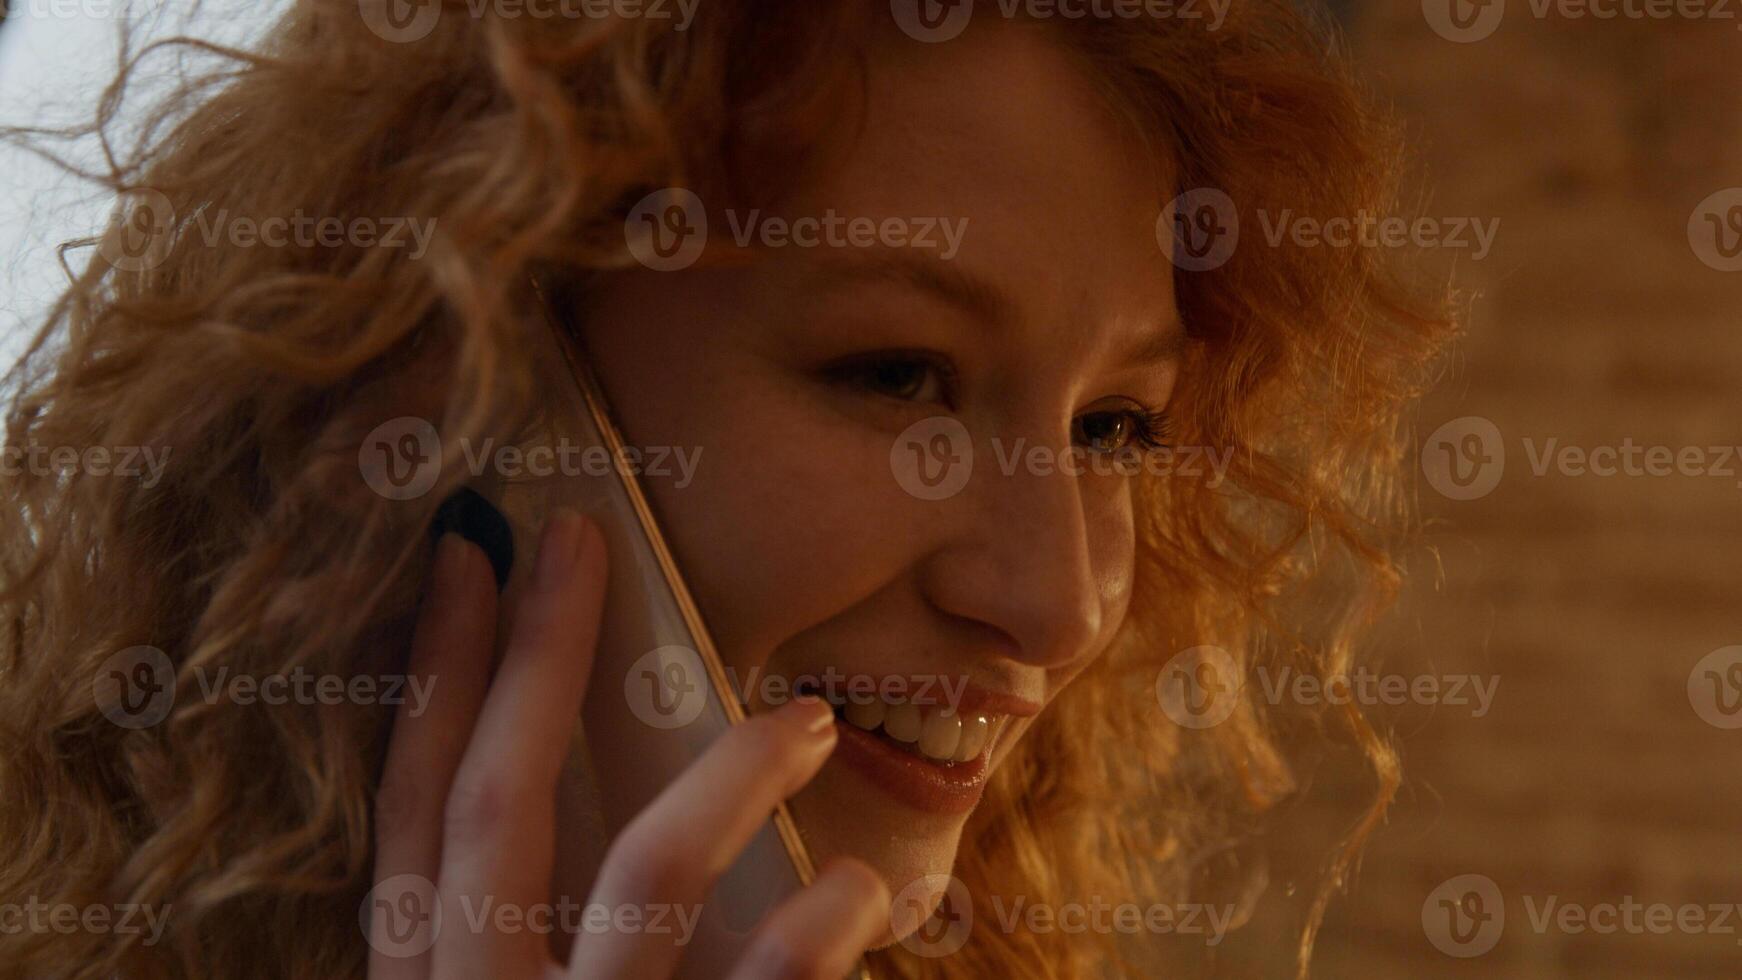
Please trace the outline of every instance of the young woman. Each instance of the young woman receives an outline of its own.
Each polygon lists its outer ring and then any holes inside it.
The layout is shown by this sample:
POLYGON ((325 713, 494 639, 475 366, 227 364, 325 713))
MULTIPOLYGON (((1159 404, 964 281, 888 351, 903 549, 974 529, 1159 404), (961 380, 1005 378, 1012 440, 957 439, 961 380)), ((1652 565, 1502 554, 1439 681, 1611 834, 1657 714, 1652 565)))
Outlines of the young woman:
MULTIPOLYGON (((1439 306, 1400 289, 1380 249, 1267 240, 1260 217, 1384 212, 1395 148, 1316 28, 1285 0, 1234 4, 1220 20, 1163 12, 1070 18, 984 5, 963 22, 921 5, 708 0, 685 15, 446 5, 407 21, 372 3, 300 0, 254 52, 181 47, 222 61, 165 103, 101 179, 133 200, 112 235, 155 226, 154 252, 104 247, 79 273, 13 377, 8 446, 154 448, 163 465, 148 479, 91 466, 13 466, 4 476, 4 638, 0 640, 0 893, 55 904, 163 909, 160 934, 27 928, 0 934, 0 975, 32 978, 668 976, 684 950, 650 933, 449 928, 417 955, 389 956, 358 925, 371 886, 415 874, 440 890, 530 907, 558 896, 615 908, 695 904, 779 801, 790 798, 821 873, 764 920, 742 962, 709 965, 717 976, 841 976, 864 954, 878 976, 1099 977, 1166 954, 1159 941, 1001 924, 1011 902, 1197 901, 1218 852, 1291 789, 1296 742, 1343 736, 1370 754, 1378 778, 1368 827, 1397 783, 1396 762, 1354 709, 1270 706, 1246 691, 1219 725, 1180 725, 1157 690, 1176 654, 1216 646, 1241 670, 1272 662, 1335 678, 1397 576, 1386 551, 1401 524, 1399 420, 1448 331, 1439 306), (649 481, 652 500, 726 662, 744 675, 962 679, 953 723, 890 700, 852 712, 745 693, 750 720, 717 741, 617 838, 587 894, 557 856, 576 829, 555 816, 566 741, 586 689, 607 561, 596 525, 558 511, 538 543, 534 583, 514 608, 498 608, 492 567, 475 543, 427 534, 438 505, 471 476, 447 465, 427 492, 400 500, 361 477, 358 448, 391 419, 429 419, 448 459, 524 423, 541 398, 525 337, 542 319, 535 275, 575 326, 633 445, 695 448, 693 481, 649 481), (203 697, 195 677, 434 677, 423 711, 363 699, 203 697), (941 873, 959 880, 980 922, 949 956, 912 951, 891 896, 941 873), (977 465, 954 494, 915 493, 892 473, 891 452, 912 427, 941 418, 967 432, 977 465), (160 723, 128 728, 95 696, 120 650, 160 649, 180 682, 160 723), (713 232, 691 265, 636 261, 635 208, 669 187, 691 191, 713 232), (421 248, 393 247, 379 231, 396 221, 428 230, 421 248)), ((116 85, 98 128, 113 126, 129 79, 157 64, 146 50, 116 85)), ((1341 853, 1308 917, 1300 957, 1344 864, 1341 853)))

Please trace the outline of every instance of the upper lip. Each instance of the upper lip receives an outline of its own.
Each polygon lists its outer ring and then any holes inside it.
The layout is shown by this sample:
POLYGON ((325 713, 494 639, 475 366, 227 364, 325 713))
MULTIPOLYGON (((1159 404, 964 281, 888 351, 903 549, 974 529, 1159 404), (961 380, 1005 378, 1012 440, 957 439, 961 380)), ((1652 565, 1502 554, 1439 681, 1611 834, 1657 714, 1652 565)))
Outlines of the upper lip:
POLYGON ((1033 717, 1042 710, 1042 704, 1015 694, 969 684, 961 693, 960 702, 957 708, 959 714, 999 714, 1023 717, 1033 717))
MULTIPOLYGON (((1042 703, 1015 693, 1007 688, 987 686, 968 681, 964 677, 933 673, 869 675, 840 672, 847 677, 868 678, 822 688, 820 693, 838 698, 863 697, 865 693, 872 692, 879 696, 886 690, 895 690, 923 705, 941 705, 954 708, 958 714, 1003 715, 1032 718, 1044 708, 1042 703)), ((801 674, 796 680, 802 682, 806 675, 801 674)))

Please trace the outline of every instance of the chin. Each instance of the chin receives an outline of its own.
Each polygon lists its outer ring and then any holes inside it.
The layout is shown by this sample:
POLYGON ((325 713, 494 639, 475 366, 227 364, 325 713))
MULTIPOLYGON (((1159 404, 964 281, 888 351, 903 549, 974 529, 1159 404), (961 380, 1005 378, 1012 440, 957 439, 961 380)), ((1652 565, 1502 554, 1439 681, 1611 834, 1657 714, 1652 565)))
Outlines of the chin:
MULTIPOLYGON (((843 731, 841 745, 816 778, 792 800, 793 811, 815 861, 820 866, 837 857, 850 857, 866 863, 881 876, 891 896, 913 895, 916 890, 928 893, 923 900, 927 914, 936 899, 929 889, 914 884, 952 873, 966 822, 979 798, 976 790, 969 801, 960 793, 942 793, 928 783, 900 795, 842 757, 854 734, 843 731)), ((911 909, 897 908, 891 930, 877 945, 889 945, 917 927, 924 916, 914 916, 911 909)))
POLYGON ((946 761, 917 752, 918 744, 894 740, 880 727, 854 725, 838 710, 839 744, 819 774, 792 801, 793 811, 815 861, 820 866, 837 857, 851 857, 867 864, 880 875, 894 900, 890 929, 874 946, 889 946, 917 930, 943 898, 954 868, 966 823, 979 803, 997 760, 1023 726, 995 716, 989 737, 971 758, 946 761))

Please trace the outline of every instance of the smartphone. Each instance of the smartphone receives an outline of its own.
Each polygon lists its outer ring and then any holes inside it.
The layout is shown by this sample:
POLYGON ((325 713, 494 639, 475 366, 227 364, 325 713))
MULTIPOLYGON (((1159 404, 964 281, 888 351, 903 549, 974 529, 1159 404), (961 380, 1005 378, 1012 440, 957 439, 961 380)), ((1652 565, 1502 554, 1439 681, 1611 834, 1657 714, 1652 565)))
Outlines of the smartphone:
MULTIPOLYGON (((528 428, 511 440, 523 464, 506 476, 501 466, 471 487, 500 514, 507 545, 504 609, 529 580, 537 537, 553 507, 568 505, 597 521, 607 542, 609 574, 595 664, 559 795, 558 886, 587 883, 574 902, 584 901, 608 842, 729 727, 744 721, 745 711, 656 518, 608 401, 575 332, 535 281, 543 322, 528 326, 542 409, 528 428)), ((683 950, 679 978, 715 977, 733 969, 753 930, 781 900, 811 882, 815 868, 792 815, 783 802, 702 904, 683 950)), ((861 963, 850 976, 870 980, 868 969, 861 963)))

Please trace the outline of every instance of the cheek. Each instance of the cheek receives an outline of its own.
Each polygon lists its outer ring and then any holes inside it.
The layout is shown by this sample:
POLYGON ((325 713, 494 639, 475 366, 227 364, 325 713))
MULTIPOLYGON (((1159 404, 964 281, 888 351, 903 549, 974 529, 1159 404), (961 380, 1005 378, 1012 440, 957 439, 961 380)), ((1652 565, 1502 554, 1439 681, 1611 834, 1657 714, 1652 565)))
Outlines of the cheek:
POLYGON ((768 394, 740 390, 732 400, 709 400, 681 429, 701 450, 701 462, 689 487, 649 487, 670 538, 724 656, 740 668, 760 664, 783 641, 850 608, 897 577, 913 560, 921 544, 913 533, 889 533, 889 529, 914 530, 901 493, 889 470, 888 447, 833 421, 827 414, 768 394))
POLYGON ((1116 484, 1085 493, 1085 529, 1095 584, 1102 611, 1101 648, 1110 641, 1123 624, 1132 597, 1136 549, 1133 493, 1130 483, 1116 484))

